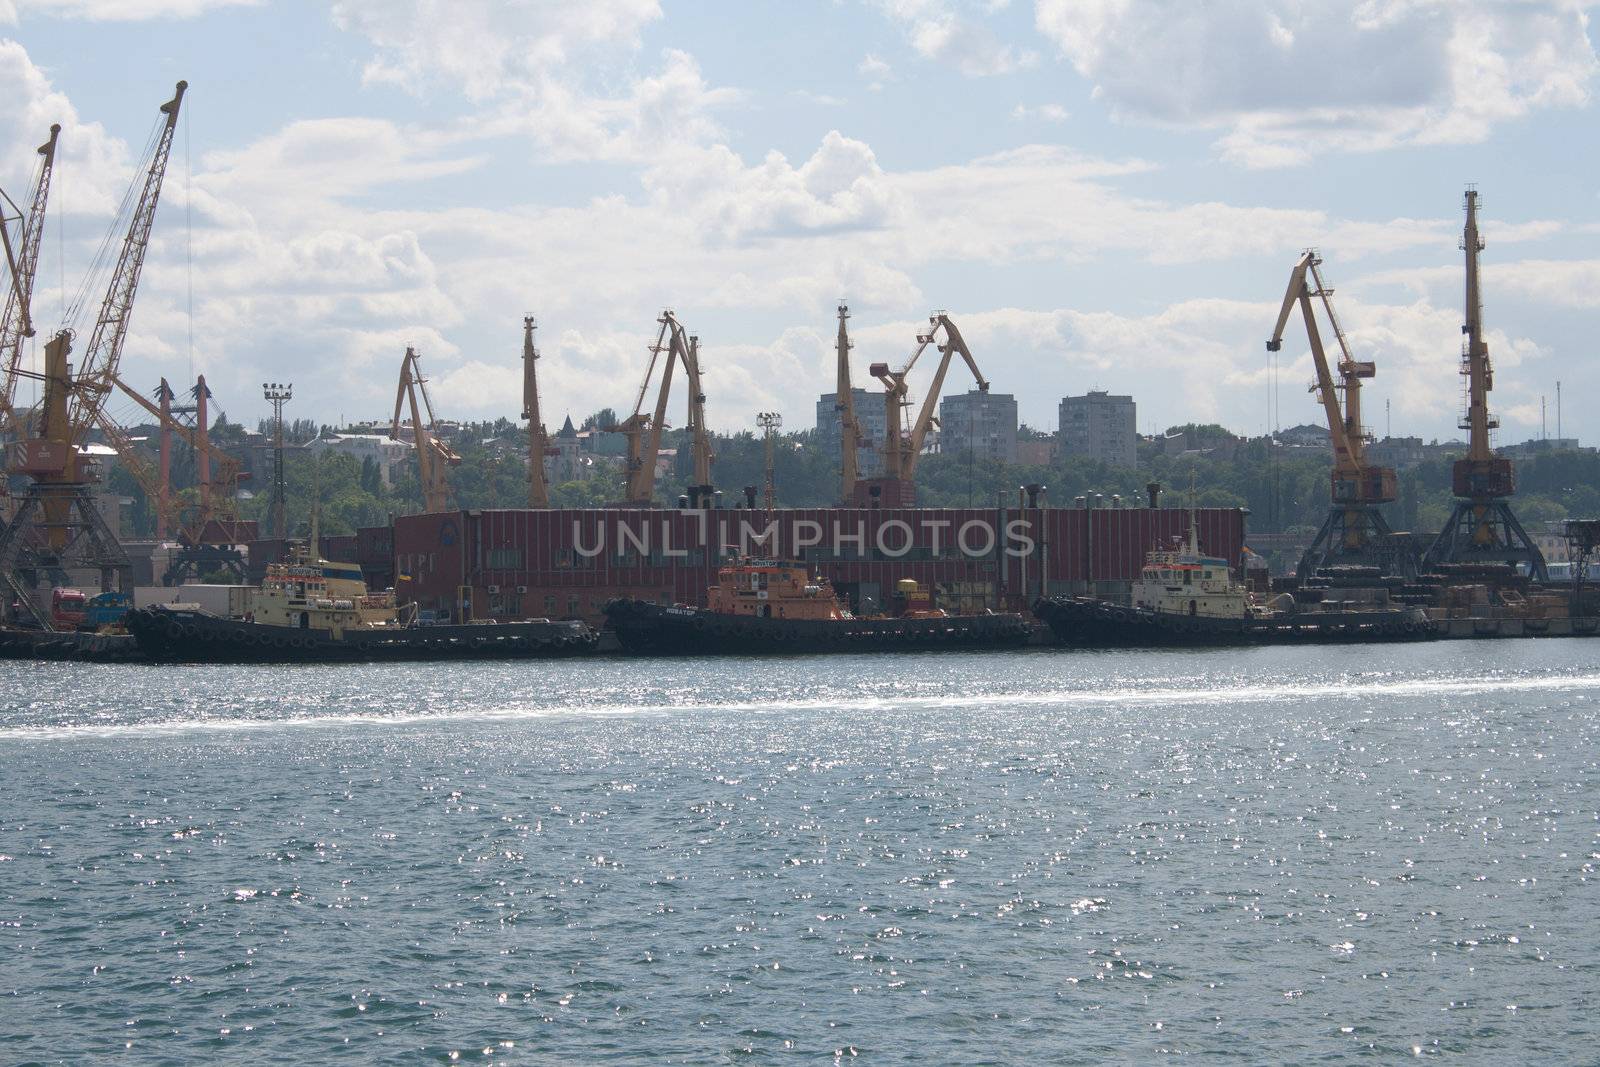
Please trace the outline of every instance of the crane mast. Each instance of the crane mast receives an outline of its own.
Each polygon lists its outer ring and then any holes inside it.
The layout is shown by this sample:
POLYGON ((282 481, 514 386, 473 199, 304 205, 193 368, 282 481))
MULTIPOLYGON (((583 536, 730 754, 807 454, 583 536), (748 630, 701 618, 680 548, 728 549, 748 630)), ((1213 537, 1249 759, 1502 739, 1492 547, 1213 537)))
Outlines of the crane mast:
POLYGON ((423 496, 425 514, 441 513, 450 510, 450 495, 446 467, 460 464, 460 457, 441 440, 436 431, 436 419, 419 364, 419 355, 413 347, 408 347, 402 361, 390 436, 396 440, 401 440, 402 410, 409 403, 414 447, 418 459, 419 479, 423 496))
POLYGON ((1465 378, 1466 410, 1458 425, 1469 432, 1467 455, 1453 464, 1452 490, 1457 502, 1448 521, 1429 548, 1424 561, 1435 567, 1456 564, 1523 566, 1538 582, 1549 580, 1543 553, 1527 534, 1507 502, 1516 490, 1513 463, 1495 454, 1489 435, 1499 424, 1488 408, 1488 394, 1493 388, 1492 366, 1484 333, 1479 256, 1485 245, 1477 226, 1478 191, 1470 186, 1465 194, 1465 222, 1460 247, 1465 254, 1464 341, 1461 356, 1461 375, 1465 378))
POLYGON ((849 358, 852 346, 847 333, 848 307, 842 302, 838 307, 838 327, 836 343, 837 370, 836 407, 840 422, 841 438, 841 501, 847 504, 853 500, 858 476, 858 453, 862 435, 854 410, 849 358))
MULTIPOLYGON (((165 379, 161 379, 156 401, 150 400, 117 375, 112 375, 112 384, 155 420, 162 437, 160 480, 153 498, 157 500, 157 522, 161 537, 169 527, 176 528, 185 541, 197 544, 205 534, 207 525, 214 522, 227 526, 236 521, 235 499, 238 482, 243 478, 240 461, 231 455, 210 449, 205 402, 210 396, 202 374, 196 384, 196 424, 191 427, 174 416, 171 402, 175 395, 165 379), (173 501, 170 489, 170 455, 167 444, 174 435, 193 451, 196 458, 196 486, 198 499, 195 508, 186 509, 173 501), (219 493, 215 487, 220 483, 225 489, 219 493), (189 511, 190 518, 184 522, 184 511, 189 511), (215 477, 208 468, 216 464, 215 477)), ((103 429, 110 420, 101 415, 96 421, 103 429)), ((125 464, 132 466, 128 456, 122 455, 125 464)))
POLYGON ((61 126, 51 125, 49 140, 37 149, 41 159, 27 214, 24 220, 18 247, 14 251, 1 224, 0 237, 5 237, 7 258, 12 280, 0 319, 0 360, 4 366, 4 378, 0 388, 0 433, 14 432, 14 404, 23 350, 23 341, 35 334, 31 313, 31 303, 58 140, 61 126))
POLYGON ((539 355, 534 343, 535 318, 528 314, 524 319, 523 369, 523 417, 528 423, 528 446, 529 468, 528 503, 530 508, 549 508, 548 488, 545 467, 545 458, 548 451, 548 433, 542 421, 537 383, 536 366, 539 355))
POLYGON ((669 308, 658 318, 658 336, 650 348, 651 355, 631 414, 615 428, 626 436, 628 456, 625 505, 646 508, 653 503, 656 472, 674 368, 680 361, 684 365, 689 387, 687 426, 690 436, 693 484, 687 487, 690 507, 710 506, 715 493, 710 474, 714 457, 704 419, 705 396, 700 369, 698 337, 689 335, 669 308), (644 407, 658 363, 661 372, 654 409, 647 413, 644 407))
POLYGON ((1322 259, 1313 249, 1305 252, 1292 271, 1273 333, 1267 344, 1268 351, 1281 351, 1284 328, 1297 306, 1306 329, 1316 376, 1310 388, 1323 405, 1334 458, 1330 486, 1331 505, 1328 517, 1299 562, 1297 572, 1303 580, 1329 564, 1376 564, 1390 573, 1415 574, 1415 558, 1391 530, 1379 506, 1397 499, 1397 484, 1394 470, 1367 464, 1364 456, 1365 434, 1360 415, 1361 381, 1375 376, 1375 363, 1355 360, 1332 305, 1333 290, 1324 283, 1320 270, 1322 259), (1339 344, 1339 381, 1335 381, 1319 328, 1314 301, 1320 303, 1339 344), (1345 401, 1341 411, 1340 393, 1345 401))
POLYGON ((928 329, 917 335, 917 346, 900 371, 891 371, 886 363, 873 363, 868 371, 884 385, 887 431, 882 450, 884 461, 884 478, 864 481, 865 495, 858 491, 856 504, 877 502, 890 506, 910 506, 914 501, 914 479, 918 461, 929 430, 938 423, 935 413, 952 357, 960 353, 981 392, 988 393, 989 386, 958 329, 945 312, 937 311, 930 315, 928 329), (916 419, 909 428, 905 427, 905 409, 909 406, 907 378, 929 345, 937 347, 942 356, 916 419), (936 339, 942 329, 945 339, 941 345, 936 339))
POLYGON ((714 458, 710 444, 710 434, 705 422, 705 394, 702 383, 698 336, 690 335, 688 339, 686 369, 689 389, 687 426, 690 436, 693 483, 688 487, 692 507, 709 506, 714 489, 711 478, 711 468, 714 458))

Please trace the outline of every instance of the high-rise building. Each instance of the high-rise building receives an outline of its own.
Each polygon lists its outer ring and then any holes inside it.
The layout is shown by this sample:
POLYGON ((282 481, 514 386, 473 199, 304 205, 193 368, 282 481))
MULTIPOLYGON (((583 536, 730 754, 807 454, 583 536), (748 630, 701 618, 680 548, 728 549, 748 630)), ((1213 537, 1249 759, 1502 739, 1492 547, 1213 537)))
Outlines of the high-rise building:
POLYGON ((1099 391, 1092 391, 1082 396, 1062 398, 1059 407, 1059 428, 1063 455, 1083 456, 1117 466, 1132 468, 1136 466, 1136 406, 1132 396, 1118 396, 1099 391))
MULTIPOLYGON (((855 417, 865 438, 858 453, 858 476, 864 478, 881 477, 883 472, 882 448, 887 432, 887 415, 883 392, 870 392, 863 388, 852 388, 851 394, 855 417)), ((841 440, 840 416, 837 407, 837 392, 829 392, 820 395, 816 408, 816 440, 821 447, 837 454, 841 440)))
POLYGON ((1014 395, 971 390, 965 393, 948 395, 941 399, 939 410, 940 434, 940 451, 949 456, 964 455, 970 450, 977 459, 992 459, 1012 463, 1017 461, 1017 441, 1018 411, 1014 395))

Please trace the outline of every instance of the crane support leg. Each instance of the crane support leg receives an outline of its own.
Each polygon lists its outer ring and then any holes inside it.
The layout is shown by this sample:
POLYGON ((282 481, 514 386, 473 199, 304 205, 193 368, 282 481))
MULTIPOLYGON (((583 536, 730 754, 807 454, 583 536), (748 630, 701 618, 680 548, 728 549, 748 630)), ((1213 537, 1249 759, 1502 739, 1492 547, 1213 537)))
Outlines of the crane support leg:
POLYGON ((1417 561, 1408 535, 1403 540, 1395 536, 1379 508, 1361 504, 1334 504, 1317 535, 1299 561, 1295 572, 1302 581, 1315 576, 1321 569, 1342 565, 1378 566, 1384 574, 1415 578, 1417 571, 1417 561))
POLYGON ((132 592, 131 561, 95 506, 87 485, 34 483, 25 490, 13 521, 0 530, 0 578, 15 604, 15 611, 50 630, 49 613, 35 599, 38 572, 61 571, 71 567, 99 570, 101 591, 132 592), (58 552, 49 548, 53 540, 44 536, 52 524, 48 516, 57 511, 65 515, 64 548, 58 552))
POLYGON ((1548 581, 1548 572, 1542 552, 1527 533, 1504 498, 1458 500, 1450 517, 1426 553, 1423 561, 1429 570, 1452 564, 1505 564, 1509 565, 1526 564, 1531 577, 1540 583, 1548 581))

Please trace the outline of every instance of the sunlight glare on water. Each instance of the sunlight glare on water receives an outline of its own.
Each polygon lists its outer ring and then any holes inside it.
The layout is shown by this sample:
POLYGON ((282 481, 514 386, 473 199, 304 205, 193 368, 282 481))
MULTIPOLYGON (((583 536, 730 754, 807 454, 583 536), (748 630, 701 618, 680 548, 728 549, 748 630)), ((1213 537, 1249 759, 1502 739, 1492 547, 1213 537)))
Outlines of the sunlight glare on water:
POLYGON ((1440 1054, 1582 1063, 1592 1050, 1596 963, 1598 646, 1580 640, 1170 653, 1026 653, 313 668, 149 668, 8 664, 0 728, 0 1048, 24 1062, 243 1058, 527 1062, 866 1056, 866 1062, 1097 1062, 1178 1053, 1297 1062, 1440 1054))

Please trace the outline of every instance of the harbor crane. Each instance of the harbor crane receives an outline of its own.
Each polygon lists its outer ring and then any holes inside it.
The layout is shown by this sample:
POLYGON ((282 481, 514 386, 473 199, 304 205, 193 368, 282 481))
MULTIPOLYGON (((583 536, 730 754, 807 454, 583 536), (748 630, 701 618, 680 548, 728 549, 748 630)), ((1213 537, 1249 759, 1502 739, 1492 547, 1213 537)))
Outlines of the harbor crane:
POLYGON ((836 409, 840 420, 841 440, 841 502, 848 505, 855 499, 859 468, 859 449, 868 441, 855 412, 848 353, 854 347, 848 336, 847 325, 849 315, 848 306, 841 302, 838 307, 838 327, 836 343, 837 366, 836 409))
POLYGON ((549 436, 542 419, 537 385, 536 362, 540 357, 534 342, 534 331, 537 325, 533 315, 525 315, 524 320, 523 371, 523 417, 528 423, 528 460, 529 464, 528 507, 541 509, 549 507, 548 487, 544 461, 553 451, 548 445, 549 436))
POLYGON ((0 533, 0 576, 11 599, 41 627, 51 628, 50 618, 32 599, 40 572, 59 574, 69 565, 99 569, 101 591, 129 591, 132 564, 90 497, 88 468, 81 451, 90 429, 100 422, 106 397, 111 392, 128 328, 187 82, 178 81, 174 97, 160 106, 161 117, 138 183, 138 197, 129 196, 132 211, 101 308, 75 373, 68 360, 75 334, 66 324, 46 343, 42 398, 37 418, 15 450, 8 471, 31 479, 10 523, 0 533))
POLYGON ((1355 360, 1332 305, 1333 290, 1325 284, 1320 271, 1322 259, 1315 250, 1307 250, 1294 267, 1268 348, 1272 352, 1280 351, 1287 321, 1298 304, 1307 333, 1316 375, 1308 391, 1316 393, 1324 408, 1334 460, 1331 476, 1331 508, 1317 535, 1298 562, 1297 573, 1301 580, 1315 575, 1320 568, 1335 564, 1378 565, 1387 573, 1415 576, 1415 561, 1409 551, 1403 550, 1379 507, 1398 498, 1395 470, 1367 463, 1364 453, 1368 438, 1361 421, 1361 382, 1375 377, 1375 363, 1355 360), (1334 378, 1318 326, 1314 301, 1320 302, 1339 345, 1338 382, 1334 378))
POLYGON ((1424 563, 1430 568, 1462 564, 1524 566, 1538 582, 1549 580, 1544 555, 1518 521, 1507 500, 1516 492, 1513 462, 1497 455, 1490 442, 1490 431, 1498 427, 1498 420, 1488 410, 1487 395, 1493 388, 1493 373, 1483 327, 1479 259, 1484 244, 1477 225, 1478 192, 1470 186, 1465 194, 1465 225, 1460 247, 1465 253, 1465 322, 1460 374, 1465 378, 1466 410, 1458 425, 1469 432, 1468 454, 1453 465, 1452 489, 1457 500, 1452 514, 1425 554, 1424 563))
POLYGON ((687 502, 690 508, 710 507, 715 500, 710 471, 714 457, 704 419, 705 397, 699 361, 698 337, 687 333, 671 309, 666 309, 658 319, 658 336, 650 348, 650 359, 631 414, 615 428, 627 438, 627 480, 624 504, 634 507, 649 507, 653 503, 657 465, 673 373, 678 361, 684 364, 689 389, 687 419, 692 461, 692 482, 687 488, 687 502), (658 364, 662 367, 655 406, 651 413, 643 408, 658 364))
POLYGON ((418 461, 419 477, 424 503, 424 514, 436 514, 450 510, 450 492, 446 468, 461 464, 461 457, 448 446, 439 435, 434 411, 419 364, 419 355, 413 347, 407 347, 401 366, 390 436, 393 440, 401 440, 402 408, 409 403, 414 447, 418 461))
MULTIPOLYGON (((7 230, 4 207, 0 205, 0 235, 11 280, 0 319, 0 362, 4 368, 0 389, 0 434, 11 440, 21 435, 16 420, 14 405, 25 340, 36 335, 30 310, 58 140, 61 126, 51 125, 49 139, 36 150, 40 160, 26 215, 0 191, 0 197, 17 212, 22 225, 18 242, 14 245, 7 230)), ((0 479, 0 494, 7 492, 6 479, 0 479)))
POLYGON ((935 412, 952 357, 959 353, 973 376, 980 392, 988 393, 990 384, 982 375, 959 330, 943 310, 930 314, 928 329, 917 335, 917 346, 900 371, 891 371, 887 363, 872 363, 868 370, 885 388, 886 421, 887 431, 882 447, 884 474, 883 478, 859 480, 855 503, 859 506, 905 507, 914 505, 914 481, 917 464, 929 430, 938 424, 935 412), (905 427, 905 409, 909 407, 907 378, 929 345, 935 346, 942 356, 916 419, 909 428, 905 427), (943 344, 937 338, 942 329, 944 336, 943 344))
POLYGON ((244 557, 237 547, 255 537, 256 523, 239 521, 237 510, 238 484, 247 477, 238 458, 210 446, 208 408, 211 395, 203 374, 198 377, 194 391, 195 405, 192 409, 172 407, 175 394, 163 377, 152 402, 118 375, 111 376, 114 386, 154 420, 160 431, 160 473, 151 471, 142 454, 115 422, 103 413, 96 422, 108 444, 117 451, 122 463, 155 505, 158 540, 175 532, 180 546, 161 582, 174 586, 195 575, 226 572, 242 584, 247 576, 244 557), (173 494, 171 472, 172 442, 174 436, 191 449, 195 459, 195 485, 193 501, 173 494), (194 410, 195 422, 192 426, 177 418, 177 411, 194 410))

